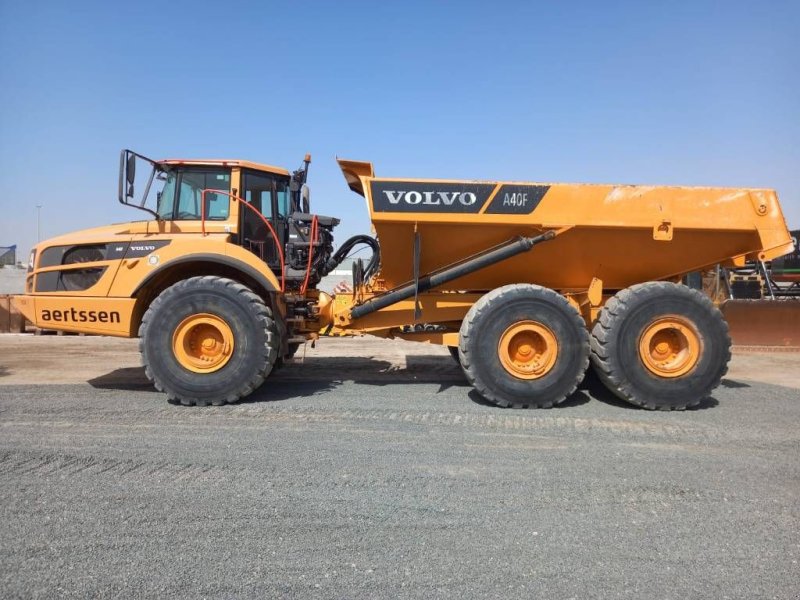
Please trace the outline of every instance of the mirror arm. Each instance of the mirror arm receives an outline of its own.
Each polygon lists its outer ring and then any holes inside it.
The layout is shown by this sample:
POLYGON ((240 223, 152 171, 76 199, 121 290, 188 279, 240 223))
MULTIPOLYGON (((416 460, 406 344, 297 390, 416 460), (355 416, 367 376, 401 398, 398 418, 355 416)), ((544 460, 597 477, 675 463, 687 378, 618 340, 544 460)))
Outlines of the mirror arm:
POLYGON ((150 189, 156 173, 156 167, 154 164, 152 170, 147 182, 139 207, 143 208, 149 194, 150 189))
POLYGON ((146 207, 133 204, 131 204, 127 205, 137 209, 142 210, 154 216, 157 221, 163 221, 164 219, 155 211, 146 207))

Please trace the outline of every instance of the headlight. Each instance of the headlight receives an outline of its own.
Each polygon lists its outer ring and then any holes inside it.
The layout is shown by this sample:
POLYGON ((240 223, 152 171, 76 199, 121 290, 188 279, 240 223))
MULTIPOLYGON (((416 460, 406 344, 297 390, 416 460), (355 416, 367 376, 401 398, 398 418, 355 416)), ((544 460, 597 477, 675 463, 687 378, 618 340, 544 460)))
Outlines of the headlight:
POLYGON ((30 272, 33 270, 35 261, 36 250, 32 249, 29 256, 28 268, 27 271, 30 272))

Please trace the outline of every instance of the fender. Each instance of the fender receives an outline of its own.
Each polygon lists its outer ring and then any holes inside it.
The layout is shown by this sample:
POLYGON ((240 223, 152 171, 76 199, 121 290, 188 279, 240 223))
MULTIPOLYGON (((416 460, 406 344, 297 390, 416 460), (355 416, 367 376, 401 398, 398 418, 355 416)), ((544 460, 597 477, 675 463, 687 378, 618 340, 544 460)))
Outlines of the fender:
POLYGON ((144 278, 133 291, 132 296, 136 295, 158 276, 178 265, 196 262, 214 263, 233 268, 245 274, 257 282, 268 292, 279 292, 279 286, 274 275, 269 276, 244 262, 226 255, 203 253, 197 253, 174 259, 165 263, 144 278))

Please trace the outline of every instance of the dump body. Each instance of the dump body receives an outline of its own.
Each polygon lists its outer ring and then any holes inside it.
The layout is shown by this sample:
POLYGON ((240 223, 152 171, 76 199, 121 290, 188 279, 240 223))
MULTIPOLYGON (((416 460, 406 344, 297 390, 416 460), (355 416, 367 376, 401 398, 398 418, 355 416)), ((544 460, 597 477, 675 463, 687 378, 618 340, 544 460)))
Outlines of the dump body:
POLYGON ((351 189, 364 196, 382 251, 379 277, 389 289, 413 279, 415 231, 420 234, 419 273, 428 273, 517 236, 532 236, 546 231, 567 229, 545 245, 449 283, 448 290, 490 290, 509 283, 534 283, 557 290, 586 290, 594 278, 601 279, 605 290, 621 289, 640 282, 669 279, 716 264, 739 264, 747 260, 768 260, 792 251, 792 242, 774 190, 758 189, 571 184, 395 179, 375 178, 371 163, 340 160, 340 165, 351 189))

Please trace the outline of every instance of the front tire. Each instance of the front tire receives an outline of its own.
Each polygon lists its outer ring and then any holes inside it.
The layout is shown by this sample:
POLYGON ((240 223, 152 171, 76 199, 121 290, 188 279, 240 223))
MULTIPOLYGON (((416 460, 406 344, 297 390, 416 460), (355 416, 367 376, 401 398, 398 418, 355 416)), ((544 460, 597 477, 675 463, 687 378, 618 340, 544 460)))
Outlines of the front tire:
POLYGON ((183 280, 164 290, 150 305, 144 316, 139 330, 141 355, 146 374, 158 390, 166 393, 170 401, 186 405, 219 405, 236 402, 260 386, 271 371, 277 357, 279 342, 276 324, 269 308, 252 290, 233 280, 215 276, 202 276, 183 280))
POLYGON ((574 392, 583 377, 588 365, 589 344, 587 327, 577 310, 561 295, 550 289, 535 285, 517 284, 497 288, 479 299, 470 309, 462 323, 460 331, 460 357, 462 367, 469 381, 485 399, 499 406, 518 408, 548 408, 562 402, 574 392))
POLYGON ((728 328, 721 313, 706 296, 685 286, 667 282, 651 282, 636 285, 621 291, 607 302, 593 328, 591 342, 592 362, 599 377, 610 391, 629 403, 652 410, 681 410, 698 404, 718 386, 726 371, 731 355, 728 328))

